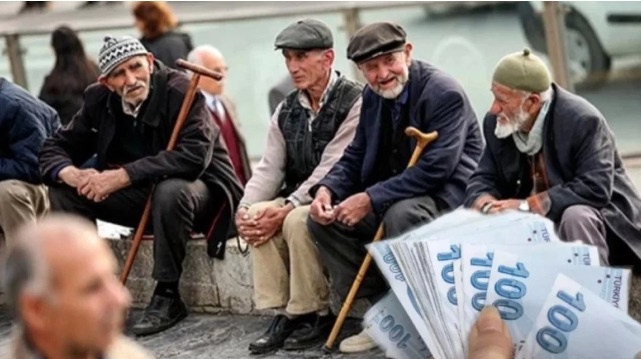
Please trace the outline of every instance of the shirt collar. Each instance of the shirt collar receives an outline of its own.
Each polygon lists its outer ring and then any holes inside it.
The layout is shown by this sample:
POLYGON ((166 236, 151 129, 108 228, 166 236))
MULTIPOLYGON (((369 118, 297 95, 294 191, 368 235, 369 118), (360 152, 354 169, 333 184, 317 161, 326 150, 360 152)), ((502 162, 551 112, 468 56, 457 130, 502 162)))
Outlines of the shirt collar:
POLYGON ((217 100, 216 96, 213 95, 203 90, 201 90, 201 92, 205 98, 206 104, 210 109, 215 107, 217 100))
MULTIPOLYGON (((338 77, 338 72, 331 70, 330 78, 326 87, 321 96, 319 103, 319 111, 321 107, 322 108, 326 101, 331 90, 337 81, 338 77)), ((306 109, 312 111, 311 103, 309 97, 305 91, 298 91, 298 98, 301 105, 306 109)))

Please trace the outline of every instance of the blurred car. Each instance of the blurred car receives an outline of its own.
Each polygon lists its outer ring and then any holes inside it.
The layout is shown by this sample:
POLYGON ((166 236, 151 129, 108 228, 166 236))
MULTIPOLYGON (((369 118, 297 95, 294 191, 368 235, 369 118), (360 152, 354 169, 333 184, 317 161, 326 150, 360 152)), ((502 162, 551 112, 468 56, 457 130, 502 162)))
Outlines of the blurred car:
MULTIPOLYGON (((565 17, 566 33, 566 50, 569 62, 570 77, 575 85, 581 87, 597 87, 605 81, 610 70, 614 58, 635 54, 641 54, 641 2, 603 1, 565 1, 560 3, 566 7, 565 17)), ((519 2, 517 9, 522 27, 530 46, 536 51, 547 54, 547 46, 542 16, 543 10, 543 2, 539 1, 519 2)))

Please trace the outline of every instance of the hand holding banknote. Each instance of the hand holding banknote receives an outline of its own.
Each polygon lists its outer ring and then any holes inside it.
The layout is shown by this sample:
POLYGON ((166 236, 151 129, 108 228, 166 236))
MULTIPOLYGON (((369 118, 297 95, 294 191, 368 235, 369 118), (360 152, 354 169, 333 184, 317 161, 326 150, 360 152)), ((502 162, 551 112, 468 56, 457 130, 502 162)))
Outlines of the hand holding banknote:
POLYGON ((513 348, 511 336, 508 328, 502 320, 498 311, 494 306, 487 306, 481 313, 470 334, 469 339, 469 352, 468 359, 511 359, 513 354, 513 348))

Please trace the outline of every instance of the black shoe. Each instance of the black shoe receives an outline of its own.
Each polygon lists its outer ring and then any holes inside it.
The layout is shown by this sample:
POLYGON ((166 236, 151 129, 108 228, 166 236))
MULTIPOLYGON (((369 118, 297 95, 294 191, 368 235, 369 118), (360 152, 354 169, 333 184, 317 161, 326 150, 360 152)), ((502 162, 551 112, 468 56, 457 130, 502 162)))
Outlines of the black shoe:
POLYGON ((322 343, 328 336, 333 326, 336 317, 330 313, 329 315, 319 316, 315 314, 310 318, 299 324, 298 329, 287 338, 284 343, 283 349, 288 350, 302 350, 312 348, 322 343))
POLYGON ((155 334, 163 331, 175 325, 187 316, 187 310, 184 304, 180 298, 170 298, 154 295, 149 305, 145 310, 141 319, 132 327, 131 332, 137 336, 143 336, 155 334))
POLYGON ((294 331, 298 327, 299 319, 290 319, 284 315, 280 314, 273 318, 266 332, 260 337, 249 345, 249 349, 252 354, 262 354, 281 348, 284 342, 294 331))

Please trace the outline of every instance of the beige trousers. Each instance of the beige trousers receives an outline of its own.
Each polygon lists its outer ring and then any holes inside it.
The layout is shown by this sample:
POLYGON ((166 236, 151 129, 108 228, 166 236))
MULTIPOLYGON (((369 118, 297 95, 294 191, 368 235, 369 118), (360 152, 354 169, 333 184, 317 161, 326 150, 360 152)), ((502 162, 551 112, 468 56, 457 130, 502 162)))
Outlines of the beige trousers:
POLYGON ((3 231, 7 246, 12 245, 12 233, 21 225, 30 222, 34 222, 39 217, 48 213, 49 209, 48 191, 46 186, 42 185, 35 185, 17 180, 0 181, 0 227, 3 231))
MULTIPOLYGON (((255 300, 258 309, 283 308, 290 314, 299 315, 320 311, 329 308, 329 291, 328 282, 323 272, 323 266, 317 249, 311 238, 306 224, 310 206, 300 206, 291 211, 285 219, 283 223, 282 231, 260 247, 251 247, 255 300)), ((258 203, 250 207, 249 215, 254 216, 257 211, 275 206, 281 206, 285 203, 283 197, 272 201, 258 203)))

